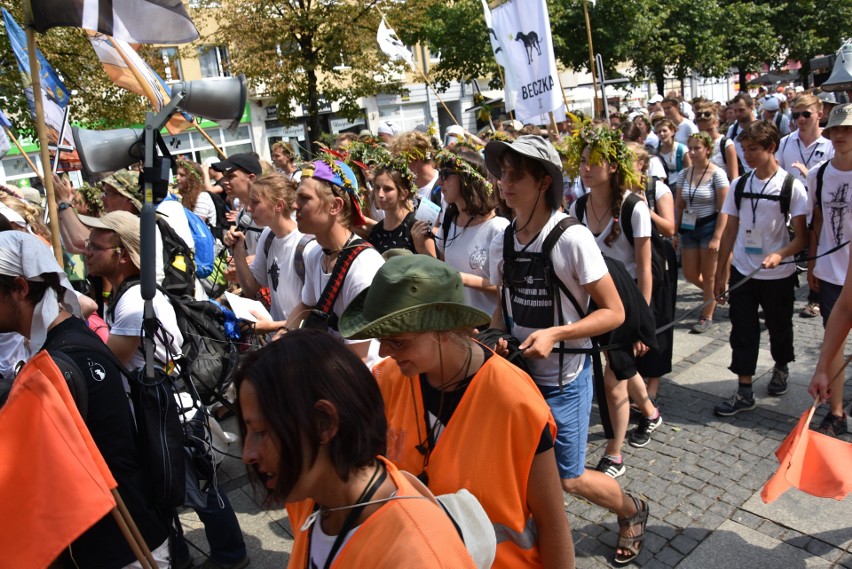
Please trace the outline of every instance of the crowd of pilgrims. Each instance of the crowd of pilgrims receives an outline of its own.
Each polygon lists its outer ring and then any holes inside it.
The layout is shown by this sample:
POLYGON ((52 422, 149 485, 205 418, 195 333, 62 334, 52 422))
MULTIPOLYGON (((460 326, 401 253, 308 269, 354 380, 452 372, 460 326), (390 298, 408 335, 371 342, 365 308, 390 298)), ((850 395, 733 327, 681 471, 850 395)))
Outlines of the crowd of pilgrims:
MULTIPOLYGON (((798 273, 806 270, 811 292, 800 316, 828 318, 845 282, 849 256, 840 246, 852 235, 847 195, 852 169, 852 105, 833 106, 826 95, 792 90, 753 97, 742 92, 727 103, 654 96, 646 107, 595 121, 576 115, 548 129, 508 120, 477 136, 453 125, 443 136, 426 127, 400 133, 384 122, 377 133, 342 134, 310 162, 284 140, 271 145, 271 163, 250 152, 198 163, 179 157, 169 199, 158 206, 158 213, 191 248, 195 247, 185 211, 193 212, 211 228, 218 260, 213 274, 197 280, 193 297, 227 303, 224 291, 264 304, 241 329, 255 340, 224 394, 235 402, 243 458, 271 508, 286 506, 295 536, 290 567, 462 567, 487 566, 431 497, 466 490, 478 499, 496 532, 493 567, 572 567, 575 552, 561 492, 573 493, 617 515, 619 528, 614 563, 629 564, 641 553, 650 507, 640 488, 625 492, 617 479, 627 471, 621 447, 645 448, 663 422, 664 377, 672 371, 673 327, 657 332, 674 320, 679 287, 700 289, 704 303, 681 326, 698 335, 712 329, 717 303, 729 302, 731 365, 737 392, 714 407, 723 418, 756 408, 754 378, 763 318, 774 362, 767 390, 771 397, 787 392, 788 364, 794 361, 793 320, 798 273), (593 396, 597 398, 607 439, 603 454, 587 468, 586 449, 593 396), (625 286, 636 292, 633 304, 625 303, 625 286), (606 345, 600 359, 592 346, 606 345)), ((143 199, 134 167, 104 176, 95 186, 74 187, 65 177, 54 176, 65 263, 60 277, 77 291, 74 311, 128 369, 143 367, 141 265, 153 262, 159 280, 166 278, 162 250, 141 252, 138 221, 143 199)), ((3 234, 29 255, 52 258, 38 197, 7 187, 0 198, 3 234)), ((245 567, 249 562, 238 521, 223 493, 195 507, 209 537, 211 567, 245 567)), ((59 561, 67 566, 134 567, 121 541, 99 549, 108 532, 73 543, 59 561)), ((169 546, 157 517, 137 503, 143 532, 160 566, 189 567, 193 563, 185 544, 169 546)), ((152 301, 160 325, 169 333, 156 338, 155 364, 168 369, 168 353, 179 353, 184 342, 171 301, 159 290, 152 301)), ((38 349, 30 337, 4 322, 2 375, 7 378, 38 349)), ((841 389, 834 389, 819 431, 836 437, 847 432, 841 389)), ((817 369, 811 389, 825 400, 838 354, 828 354, 817 369)), ((15 290, 13 279, 28 275, 0 269, 0 294, 15 290)))

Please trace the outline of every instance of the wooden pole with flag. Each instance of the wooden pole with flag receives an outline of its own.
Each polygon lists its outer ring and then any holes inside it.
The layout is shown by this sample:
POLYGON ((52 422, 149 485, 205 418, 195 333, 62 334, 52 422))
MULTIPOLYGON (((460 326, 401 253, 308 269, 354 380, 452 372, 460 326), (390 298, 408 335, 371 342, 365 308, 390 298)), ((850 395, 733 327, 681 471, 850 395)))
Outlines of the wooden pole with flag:
POLYGON ((226 155, 223 151, 201 127, 197 123, 193 121, 194 126, 199 133, 208 141, 215 150, 222 160, 228 159, 226 155))
MULTIPOLYGON (((47 174, 52 171, 49 155, 47 131, 45 123, 40 73, 40 66, 38 61, 34 30, 28 23, 26 29, 27 45, 36 114, 36 123, 43 171, 45 174, 42 178, 45 190, 49 215, 49 224, 51 236, 51 242, 56 259, 60 266, 64 266, 63 253, 60 236, 59 219, 52 176, 47 174)), ((25 0, 24 7, 26 13, 25 22, 32 22, 31 8, 29 2, 25 0)), ((59 153, 58 147, 55 152, 59 153)))
MULTIPOLYGON (((589 50, 590 64, 590 69, 592 76, 594 99, 594 114, 597 118, 600 107, 597 92, 597 79, 594 53, 590 20, 587 2, 587 0, 583 0, 583 5, 589 50)), ((607 101, 602 101, 605 106, 607 101)))
POLYGON ((19 151, 21 155, 37 176, 42 183, 42 185, 46 187, 46 185, 42 176, 26 152, 25 152, 20 143, 9 128, 3 128, 6 134, 19 151))

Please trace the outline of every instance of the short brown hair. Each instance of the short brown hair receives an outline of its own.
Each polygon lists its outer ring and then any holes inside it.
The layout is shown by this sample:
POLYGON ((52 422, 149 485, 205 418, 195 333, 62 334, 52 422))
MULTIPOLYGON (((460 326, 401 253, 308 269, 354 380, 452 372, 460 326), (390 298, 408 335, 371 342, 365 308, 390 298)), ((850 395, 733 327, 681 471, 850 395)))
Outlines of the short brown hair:
POLYGON ((271 152, 279 151, 288 156, 292 159, 295 159, 295 152, 290 144, 286 143, 280 140, 274 143, 271 147, 271 152))
POLYGON ((771 121, 761 120, 753 121, 753 122, 742 131, 737 138, 740 142, 748 140, 758 145, 767 150, 777 150, 780 142, 780 133, 776 126, 771 121))
POLYGON ((417 131, 410 131, 399 136, 392 142, 390 150, 395 156, 403 156, 407 161, 422 160, 426 162, 431 162, 436 150, 429 136, 424 133, 417 131))
POLYGON ((252 185, 251 192, 273 203, 283 202, 287 208, 287 215, 291 212, 296 195, 297 184, 286 176, 276 173, 270 173, 263 175, 256 179, 252 185))

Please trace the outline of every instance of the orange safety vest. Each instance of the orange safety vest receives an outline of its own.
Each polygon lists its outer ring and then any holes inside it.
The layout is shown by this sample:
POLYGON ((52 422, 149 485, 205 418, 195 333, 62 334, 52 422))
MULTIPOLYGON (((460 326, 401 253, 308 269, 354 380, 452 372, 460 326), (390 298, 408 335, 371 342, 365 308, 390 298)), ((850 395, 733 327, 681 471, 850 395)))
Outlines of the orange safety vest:
MULTIPOLYGON (((330 567, 334 569, 350 568, 403 569, 417 569, 427 567, 454 569, 475 569, 476 567, 452 521, 442 509, 427 499, 405 498, 386 502, 359 526, 348 541, 342 546, 330 567)), ((310 530, 300 531, 305 519, 314 511, 315 503, 312 499, 286 505, 294 535, 294 541, 288 568, 301 569, 308 567, 310 530)), ((397 496, 422 496, 389 460, 379 457, 386 466, 388 474, 398 489, 397 496)))
MULTIPOLYGON (((527 487, 533 460, 544 428, 548 425, 554 439, 556 430, 549 408, 531 378, 500 356, 490 357, 475 375, 430 455, 427 471, 430 490, 437 495, 453 493, 464 487, 478 499, 495 527, 498 543, 494 568, 540 567, 542 563, 535 537, 534 525, 527 502, 527 487)), ((389 358, 374 366, 373 371, 384 398, 388 423, 388 456, 399 468, 417 475, 423 472, 425 457, 416 447, 426 442, 427 430, 419 379, 404 376, 393 359, 389 358)))

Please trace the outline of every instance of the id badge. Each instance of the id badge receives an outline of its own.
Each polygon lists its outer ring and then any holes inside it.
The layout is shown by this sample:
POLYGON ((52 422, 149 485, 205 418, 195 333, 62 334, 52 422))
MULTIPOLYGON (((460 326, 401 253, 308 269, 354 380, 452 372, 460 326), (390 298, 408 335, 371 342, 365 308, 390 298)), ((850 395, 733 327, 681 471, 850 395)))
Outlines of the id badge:
POLYGON ((745 250, 747 254, 758 255, 763 255, 762 234, 759 230, 746 230, 745 235, 745 250))
POLYGON ((682 215, 681 226, 681 230, 693 230, 696 228, 697 218, 697 214, 694 212, 686 210, 682 215))

